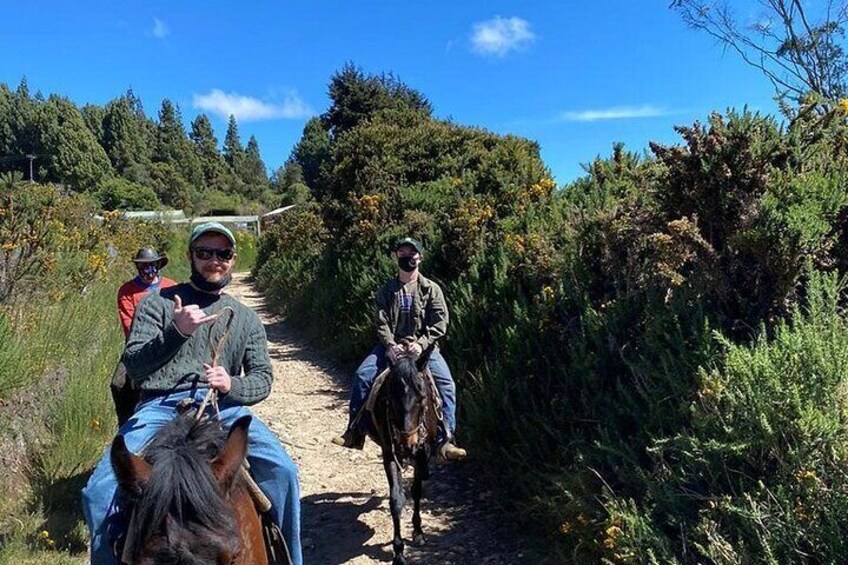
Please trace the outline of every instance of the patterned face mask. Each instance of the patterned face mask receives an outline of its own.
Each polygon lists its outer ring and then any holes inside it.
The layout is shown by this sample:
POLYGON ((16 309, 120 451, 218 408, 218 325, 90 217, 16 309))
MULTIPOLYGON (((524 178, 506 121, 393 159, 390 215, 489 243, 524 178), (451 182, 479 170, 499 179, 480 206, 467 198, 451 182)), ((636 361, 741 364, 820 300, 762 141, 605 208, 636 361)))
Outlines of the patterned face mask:
POLYGON ((159 268, 158 264, 154 263, 149 263, 141 265, 138 269, 139 274, 144 277, 151 278, 157 276, 159 272, 159 268))

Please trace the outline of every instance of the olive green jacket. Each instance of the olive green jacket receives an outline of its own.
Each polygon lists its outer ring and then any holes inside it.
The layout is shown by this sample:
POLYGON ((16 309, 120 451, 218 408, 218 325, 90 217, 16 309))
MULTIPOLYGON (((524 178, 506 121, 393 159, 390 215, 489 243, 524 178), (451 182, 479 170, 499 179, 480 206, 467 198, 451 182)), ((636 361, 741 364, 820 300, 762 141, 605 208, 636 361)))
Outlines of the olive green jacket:
MULTIPOLYGON (((415 332, 414 337, 423 350, 434 344, 446 334, 449 318, 448 311, 443 292, 439 285, 419 274, 417 288, 413 300, 413 317, 415 321, 415 332)), ((406 336, 395 336, 400 308, 396 296, 404 285, 397 276, 387 282, 378 292, 375 301, 376 305, 375 322, 379 340, 384 346, 389 347, 406 336)))

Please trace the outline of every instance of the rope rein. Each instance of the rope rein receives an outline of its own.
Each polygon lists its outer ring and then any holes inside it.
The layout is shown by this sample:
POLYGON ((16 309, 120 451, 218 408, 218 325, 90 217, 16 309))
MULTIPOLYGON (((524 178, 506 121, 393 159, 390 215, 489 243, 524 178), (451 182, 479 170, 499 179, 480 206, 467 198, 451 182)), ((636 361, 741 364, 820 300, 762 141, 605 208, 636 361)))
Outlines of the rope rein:
MULTIPOLYGON (((227 320, 224 330, 217 343, 213 345, 213 331, 218 322, 218 318, 212 321, 208 328, 207 338, 210 346, 211 364, 212 367, 217 367, 220 354, 226 342, 235 317, 235 312, 233 308, 229 306, 225 306, 218 313, 219 318, 225 311, 229 311, 230 315, 227 320)), ((216 417, 220 422, 220 412, 217 401, 218 393, 217 389, 210 388, 203 400, 195 415, 195 419, 199 421, 203 416, 208 405, 211 404, 214 410, 216 417)))
MULTIPOLYGON (((217 367, 219 358, 229 335, 235 316, 234 308, 226 306, 220 310, 218 317, 209 326, 207 337, 209 342, 212 367, 217 367), (225 311, 229 311, 230 315, 227 320, 224 330, 219 339, 214 343, 213 332, 219 318, 225 311)), ((245 459, 240 470, 241 477, 247 489, 260 511, 267 512, 272 508, 272 503, 258 485, 250 474, 248 461, 245 459)), ((217 420, 221 422, 220 410, 218 404, 218 389, 210 388, 194 415, 196 422, 205 416, 206 407, 211 405, 217 420)))

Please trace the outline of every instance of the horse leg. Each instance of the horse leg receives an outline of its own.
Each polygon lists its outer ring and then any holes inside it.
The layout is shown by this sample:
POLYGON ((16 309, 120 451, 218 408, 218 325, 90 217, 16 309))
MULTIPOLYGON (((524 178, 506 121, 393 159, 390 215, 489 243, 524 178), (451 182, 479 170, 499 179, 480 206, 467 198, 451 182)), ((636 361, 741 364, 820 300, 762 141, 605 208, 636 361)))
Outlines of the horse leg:
POLYGON ((393 565, 406 565, 407 561, 404 557, 404 544, 401 532, 401 519, 404 503, 403 478, 399 467, 392 457, 391 453, 383 453, 384 466, 389 483, 390 493, 390 506, 393 523, 394 534, 393 543, 394 556, 393 565))
POLYGON ((418 546, 424 545, 425 541, 421 525, 420 508, 420 504, 423 493, 423 482, 427 477, 429 471, 428 466, 427 454, 421 449, 416 456, 413 484, 411 490, 414 503, 413 524, 413 545, 418 546))

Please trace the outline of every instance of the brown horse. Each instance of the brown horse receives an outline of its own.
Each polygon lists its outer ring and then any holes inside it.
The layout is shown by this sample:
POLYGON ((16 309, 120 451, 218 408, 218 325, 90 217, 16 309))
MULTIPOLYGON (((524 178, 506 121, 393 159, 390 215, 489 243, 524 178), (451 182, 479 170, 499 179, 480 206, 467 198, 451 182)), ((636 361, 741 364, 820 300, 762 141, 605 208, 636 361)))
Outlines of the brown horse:
POLYGON ((382 448, 383 464, 388 479, 390 492, 390 505, 394 529, 393 547, 394 553, 393 565, 403 565, 407 563, 404 554, 404 543, 400 530, 400 520, 405 501, 402 471, 410 462, 414 463, 414 473, 411 493, 414 502, 413 523, 413 545, 424 544, 420 513, 420 503, 423 492, 422 482, 429 477, 429 462, 438 424, 436 402, 437 394, 423 373, 421 368, 426 367, 428 355, 426 353, 417 359, 409 356, 400 357, 390 368, 390 372, 377 394, 367 427, 369 436, 382 448))
POLYGON ((179 416, 159 430, 140 458, 129 452, 122 436, 116 436, 111 448, 111 462, 120 485, 131 498, 129 526, 120 561, 129 565, 150 565, 158 563, 204 565, 208 564, 227 565, 235 564, 268 565, 260 515, 241 478, 241 469, 246 456, 250 416, 239 418, 226 435, 217 422, 206 419, 196 420, 190 412, 179 416))

